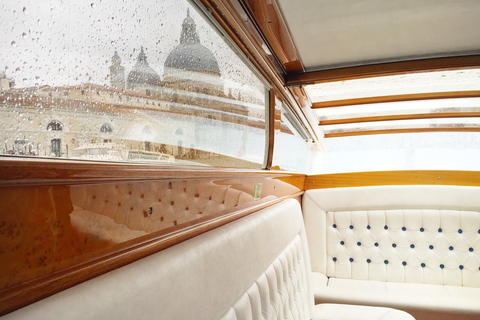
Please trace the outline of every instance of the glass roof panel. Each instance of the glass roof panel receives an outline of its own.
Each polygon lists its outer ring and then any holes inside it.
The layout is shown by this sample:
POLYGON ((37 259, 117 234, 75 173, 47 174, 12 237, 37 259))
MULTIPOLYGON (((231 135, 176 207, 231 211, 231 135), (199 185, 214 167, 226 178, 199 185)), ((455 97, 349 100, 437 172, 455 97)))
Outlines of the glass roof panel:
POLYGON ((377 77, 315 84, 304 87, 312 102, 319 102, 371 97, 441 92, 468 91, 480 90, 480 69, 467 69, 463 70, 441 71, 377 77))

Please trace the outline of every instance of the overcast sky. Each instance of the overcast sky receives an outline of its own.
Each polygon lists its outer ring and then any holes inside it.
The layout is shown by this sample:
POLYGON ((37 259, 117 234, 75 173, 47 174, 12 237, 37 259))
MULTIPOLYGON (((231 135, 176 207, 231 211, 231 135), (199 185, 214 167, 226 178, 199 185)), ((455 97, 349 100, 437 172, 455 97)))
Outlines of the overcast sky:
POLYGON ((219 67, 228 88, 252 83, 252 77, 242 65, 239 58, 233 55, 221 38, 186 0, 147 0, 143 1, 125 0, 23 0, 19 1, 7 0, 0 0, 0 26, 3 31, 0 37, 0 69, 5 71, 7 76, 15 79, 16 88, 37 85, 73 85, 89 82, 100 84, 110 84, 108 68, 115 50, 119 53, 126 71, 126 77, 134 65, 141 46, 145 47, 148 63, 163 77, 163 64, 168 54, 179 42, 182 23, 189 7, 191 17, 195 20, 202 44, 212 51, 219 63, 219 67))

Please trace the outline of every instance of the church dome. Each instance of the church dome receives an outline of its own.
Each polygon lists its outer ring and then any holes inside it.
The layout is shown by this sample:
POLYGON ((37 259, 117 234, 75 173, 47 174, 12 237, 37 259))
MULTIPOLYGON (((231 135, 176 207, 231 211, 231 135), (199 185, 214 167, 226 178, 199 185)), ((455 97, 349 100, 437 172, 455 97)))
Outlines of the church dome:
POLYGON ((205 47, 200 43, 200 39, 196 30, 196 24, 187 11, 187 16, 184 20, 182 26, 182 31, 179 45, 172 50, 165 61, 165 72, 164 76, 174 72, 175 69, 213 74, 213 75, 220 76, 220 70, 216 59, 210 50, 205 47))
POLYGON ((137 61, 135 65, 128 75, 127 84, 129 88, 133 88, 139 85, 156 85, 154 86, 160 85, 161 79, 159 75, 154 69, 149 66, 143 47, 141 47, 141 51, 138 56, 137 61))

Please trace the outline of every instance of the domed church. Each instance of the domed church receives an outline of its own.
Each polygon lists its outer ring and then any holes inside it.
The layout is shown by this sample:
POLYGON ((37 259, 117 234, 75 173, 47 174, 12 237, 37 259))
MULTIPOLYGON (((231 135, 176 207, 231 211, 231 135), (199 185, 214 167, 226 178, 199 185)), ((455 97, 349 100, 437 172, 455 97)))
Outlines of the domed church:
POLYGON ((149 95, 160 95, 172 89, 184 90, 218 96, 225 96, 224 90, 224 86, 217 60, 211 51, 201 44, 195 22, 190 16, 189 10, 182 24, 182 29, 180 39, 180 44, 173 49, 169 54, 164 64, 163 82, 160 76, 154 69, 150 67, 147 61, 147 57, 142 46, 134 67, 129 73, 125 84, 124 68, 121 64, 121 59, 116 51, 112 59, 112 64, 110 67, 111 85, 117 89, 133 91, 149 95))

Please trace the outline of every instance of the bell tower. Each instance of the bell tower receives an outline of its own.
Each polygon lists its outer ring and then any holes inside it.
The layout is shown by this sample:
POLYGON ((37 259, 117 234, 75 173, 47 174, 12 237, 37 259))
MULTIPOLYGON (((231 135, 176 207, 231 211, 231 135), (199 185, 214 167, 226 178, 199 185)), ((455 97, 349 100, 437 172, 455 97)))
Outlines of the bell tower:
POLYGON ((121 60, 117 52, 116 50, 112 58, 112 64, 110 67, 110 72, 111 86, 118 89, 124 90, 125 88, 125 69, 121 64, 121 60))

